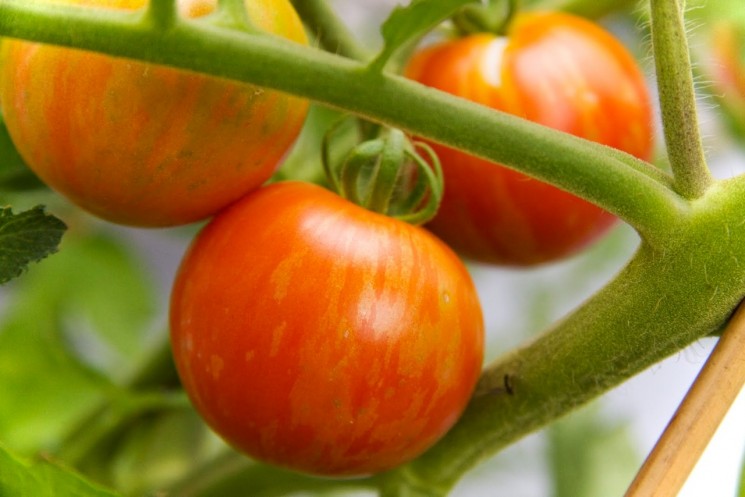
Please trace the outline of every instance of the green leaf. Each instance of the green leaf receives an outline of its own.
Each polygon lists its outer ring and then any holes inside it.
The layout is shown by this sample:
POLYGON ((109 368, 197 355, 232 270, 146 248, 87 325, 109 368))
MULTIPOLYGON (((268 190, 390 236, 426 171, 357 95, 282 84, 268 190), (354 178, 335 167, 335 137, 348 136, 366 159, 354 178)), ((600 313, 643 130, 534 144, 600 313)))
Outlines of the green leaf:
POLYGON ((0 326, 0 406, 13 406, 7 409, 0 409, 0 438, 16 451, 27 453, 53 448, 90 410, 108 398, 115 383, 119 383, 137 367, 148 353, 152 329, 162 330, 162 322, 154 322, 155 300, 151 283, 140 262, 119 239, 99 233, 81 236, 77 233, 66 238, 64 250, 44 263, 31 268, 25 277, 6 287, 4 298, 5 308, 0 326))
POLYGON ((66 227, 62 221, 45 213, 43 207, 39 206, 18 214, 13 214, 12 209, 7 207, 0 210, 0 285, 20 275, 26 268, 29 263, 38 261, 57 251, 59 243, 66 227))
POLYGON ((381 31, 384 41, 384 48, 370 64, 370 68, 375 71, 381 71, 392 56, 397 50, 412 41, 418 39, 459 10, 461 7, 478 0, 413 0, 408 6, 404 7, 399 6, 395 8, 389 17, 382 26, 381 31))
POLYGON ((640 463, 640 458, 636 452, 626 425, 622 423, 611 423, 603 419, 597 403, 549 426, 548 430, 549 444, 548 448, 549 462, 554 478, 554 497, 595 497, 601 495, 622 495, 635 473, 640 463))
POLYGON ((147 490, 170 486, 195 471, 196 467, 206 464, 216 456, 226 450, 224 443, 208 430, 199 416, 193 410, 177 410, 144 417, 134 423, 113 452, 97 454, 100 461, 110 463, 111 467, 109 477, 114 487, 129 495, 147 495, 147 490))
POLYGON ((47 461, 28 462, 13 456, 0 445, 0 496, 67 497, 116 497, 117 494, 113 493, 86 481, 79 475, 47 461))
MULTIPOLYGON (((172 495, 187 494, 192 497, 234 497, 239 496, 262 497, 282 497, 290 495, 338 496, 361 495, 370 495, 370 488, 373 484, 369 479, 328 479, 305 475, 278 467, 255 462, 236 454, 228 454, 216 462, 216 467, 203 468, 204 474, 195 473, 192 477, 196 477, 197 484, 185 485, 185 492, 181 492, 182 488, 178 485, 172 495)), ((376 491, 373 495, 379 495, 376 491)))

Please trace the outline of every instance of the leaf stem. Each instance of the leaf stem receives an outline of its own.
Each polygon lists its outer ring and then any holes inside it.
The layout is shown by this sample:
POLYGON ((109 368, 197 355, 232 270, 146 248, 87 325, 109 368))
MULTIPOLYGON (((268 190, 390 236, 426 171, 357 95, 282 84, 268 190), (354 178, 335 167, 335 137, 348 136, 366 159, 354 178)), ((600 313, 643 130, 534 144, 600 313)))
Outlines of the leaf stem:
POLYGON ((676 191, 685 198, 692 199, 699 198, 708 189, 713 180, 707 165, 699 132, 693 78, 684 22, 681 0, 651 0, 651 14, 652 36, 665 139, 672 169, 674 174, 676 191))
POLYGON ((607 147, 475 104, 397 76, 367 72, 364 66, 349 59, 273 37, 223 29, 201 22, 179 23, 166 36, 139 26, 128 17, 104 11, 30 3, 18 0, 5 0, 0 6, 0 34, 87 49, 203 72, 243 81, 305 97, 464 151, 513 168, 572 192, 610 211, 633 226, 649 241, 664 240, 688 209, 687 204, 658 179, 659 175, 619 160, 619 151, 609 155, 607 147))
POLYGON ((294 7, 306 25, 315 35, 322 46, 329 51, 359 61, 369 60, 370 54, 358 41, 342 21, 328 5, 325 0, 291 0, 294 7))
POLYGON ((177 0, 151 0, 146 12, 146 19, 150 21, 155 28, 159 30, 166 30, 174 25, 178 21, 177 0))

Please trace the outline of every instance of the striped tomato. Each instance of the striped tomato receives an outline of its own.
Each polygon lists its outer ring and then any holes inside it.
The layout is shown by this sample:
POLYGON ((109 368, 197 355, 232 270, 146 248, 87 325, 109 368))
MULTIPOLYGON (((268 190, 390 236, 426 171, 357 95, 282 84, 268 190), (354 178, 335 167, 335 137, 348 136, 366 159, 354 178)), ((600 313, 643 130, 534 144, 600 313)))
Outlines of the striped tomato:
POLYGON ((308 473, 343 476, 368 474, 391 468, 418 455, 442 436, 462 413, 479 375, 483 352, 483 324, 481 310, 473 284, 461 261, 446 245, 425 230, 361 208, 318 186, 296 182, 273 184, 252 193, 216 216, 198 236, 183 259, 173 290, 171 304, 171 337, 175 360, 186 391, 207 422, 232 445, 258 459, 308 473))
MULTIPOLYGON (((44 182, 90 212, 114 222, 142 226, 165 226, 182 224, 205 218, 268 180, 298 134, 307 110, 306 102, 284 94, 204 75, 84 51, 13 40, 4 40, 0 54, 0 103, 11 137, 24 159, 44 182)), ((306 44, 302 25, 288 0, 245 0, 248 16, 259 28, 306 44)), ((144 7, 147 0, 33 0, 97 7, 136 9, 144 7)), ((181 15, 195 17, 214 11, 216 0, 179 0, 181 15)))
MULTIPOLYGON (((422 83, 553 128, 620 149, 643 159, 651 158, 653 133, 650 101, 643 76, 633 58, 615 38, 591 22, 567 14, 555 13, 534 13, 518 16, 507 37, 477 34, 427 47, 413 57, 406 71, 407 76, 422 83)), ((439 213, 429 225, 430 229, 464 255, 479 261, 513 265, 528 265, 551 261, 574 254, 612 226, 615 218, 597 207, 570 194, 511 170, 433 143, 441 161, 445 176, 445 194, 439 213)))

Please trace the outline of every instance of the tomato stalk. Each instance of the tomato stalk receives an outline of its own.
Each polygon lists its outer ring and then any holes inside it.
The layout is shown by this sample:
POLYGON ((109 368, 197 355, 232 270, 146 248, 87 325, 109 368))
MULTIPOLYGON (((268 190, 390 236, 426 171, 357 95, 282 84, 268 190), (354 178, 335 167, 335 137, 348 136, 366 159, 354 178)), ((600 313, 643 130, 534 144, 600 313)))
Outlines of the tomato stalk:
POLYGON ((468 5, 461 9, 452 19, 455 26, 460 34, 464 35, 482 32, 490 32, 499 35, 505 35, 509 27, 512 20, 519 10, 521 5, 521 0, 490 0, 487 5, 468 5))
POLYGON ((671 166, 675 179, 675 189, 686 198, 693 199, 701 197, 712 183, 713 179, 706 163, 698 125, 692 72, 683 16, 683 6, 679 0, 651 0, 651 18, 652 36, 664 133, 671 166))
POLYGON ((602 207, 629 223, 648 239, 663 243, 669 231, 674 230, 688 208, 681 198, 669 189, 653 166, 629 158, 619 159, 620 153, 607 147, 529 122, 428 88, 399 76, 368 73, 363 65, 345 58, 272 37, 222 29, 207 22, 185 22, 176 24, 166 36, 137 22, 138 17, 116 12, 7 0, 0 5, 0 33, 7 36, 88 49, 207 73, 260 85, 305 97, 461 150, 520 171, 571 192, 602 207))
POLYGON ((320 0, 290 0, 303 21, 317 37, 320 43, 326 50, 355 60, 364 61, 369 59, 370 55, 366 49, 360 45, 354 36, 329 6, 327 1, 320 0))
POLYGON ((366 203, 367 207, 375 212, 388 213, 395 188, 400 181, 406 161, 406 139, 404 134, 398 130, 390 130, 384 140, 385 145, 381 152, 380 159, 373 170, 371 178, 371 185, 366 203))
POLYGON ((343 197, 369 210, 393 217, 415 225, 423 224, 433 218, 441 201, 443 192, 443 178, 439 160, 434 152, 426 144, 410 142, 403 132, 397 129, 387 129, 377 138, 369 139, 355 146, 340 163, 334 165, 330 153, 331 143, 342 121, 328 131, 324 138, 322 148, 322 160, 327 177, 333 189, 343 197), (420 155, 419 149, 426 154, 426 159, 420 155))
POLYGON ((145 18, 146 19, 151 22, 155 29, 162 30, 168 29, 178 21, 177 2, 176 0, 151 0, 147 8, 145 18))

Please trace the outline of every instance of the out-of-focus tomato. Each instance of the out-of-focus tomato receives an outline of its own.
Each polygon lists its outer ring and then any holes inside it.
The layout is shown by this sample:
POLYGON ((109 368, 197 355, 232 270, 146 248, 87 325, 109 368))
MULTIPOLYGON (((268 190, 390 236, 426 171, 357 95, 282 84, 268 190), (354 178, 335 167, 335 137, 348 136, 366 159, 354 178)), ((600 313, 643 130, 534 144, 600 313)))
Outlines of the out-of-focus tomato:
POLYGON ((741 140, 745 140, 745 26, 736 22, 723 20, 716 23, 711 27, 711 40, 709 57, 705 60, 711 79, 712 93, 720 104, 731 127, 741 140))
POLYGON ((483 325, 481 309, 471 279, 458 257, 442 242, 423 229, 363 209, 320 187, 297 182, 275 183, 249 195, 216 216, 198 236, 187 253, 175 281, 171 304, 171 337, 176 363, 186 391, 209 425, 233 446, 260 460, 312 474, 344 476, 370 474, 399 465, 423 452, 447 431, 463 411, 479 376, 483 352, 483 325))
MULTIPOLYGON (((518 16, 507 37, 477 34, 427 47, 413 57, 405 75, 422 83, 511 114, 620 149, 646 160, 652 152, 652 125, 651 106, 644 79, 633 58, 615 38, 589 21, 562 13, 532 13, 518 16)), ((445 194, 439 213, 429 225, 430 229, 463 255, 479 261, 515 265, 529 265, 555 260, 572 254, 594 240, 614 223, 614 217, 589 203, 563 191, 514 171, 433 143, 441 161, 445 176, 445 194)))
MULTIPOLYGON (((21 155, 44 182, 90 212, 114 222, 142 226, 163 226, 183 224, 207 217, 267 180, 298 134, 307 110, 307 102, 284 94, 205 75, 88 52, 15 40, 4 40, 0 54, 0 101, 8 130, 21 155)), ((306 38, 301 23, 288 0, 245 0, 248 17, 261 29, 306 44, 306 38)), ((33 0, 40 2, 75 4, 92 7, 135 9, 144 7, 148 0, 33 0)), ((204 15, 216 9, 216 0, 179 0, 180 14, 191 17, 204 15)))

